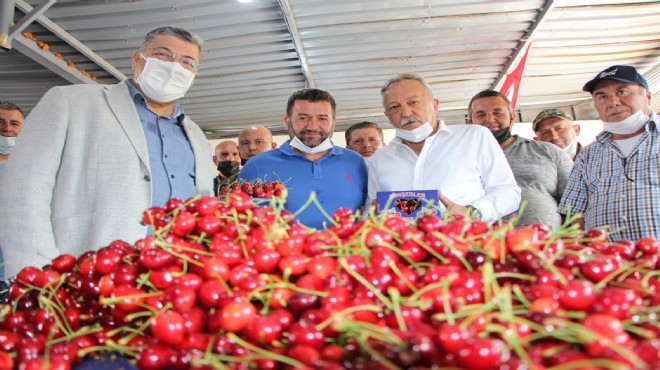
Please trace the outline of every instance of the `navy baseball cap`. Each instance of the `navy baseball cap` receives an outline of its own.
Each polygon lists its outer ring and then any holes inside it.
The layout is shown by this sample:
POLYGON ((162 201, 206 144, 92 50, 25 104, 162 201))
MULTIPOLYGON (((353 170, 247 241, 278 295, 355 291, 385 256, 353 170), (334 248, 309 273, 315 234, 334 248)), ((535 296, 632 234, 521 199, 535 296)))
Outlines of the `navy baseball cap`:
POLYGON ((623 65, 616 65, 608 68, 601 72, 594 78, 584 85, 583 90, 587 92, 592 93, 598 83, 605 80, 614 80, 627 83, 638 84, 642 86, 647 90, 649 89, 646 80, 637 71, 635 67, 623 65))

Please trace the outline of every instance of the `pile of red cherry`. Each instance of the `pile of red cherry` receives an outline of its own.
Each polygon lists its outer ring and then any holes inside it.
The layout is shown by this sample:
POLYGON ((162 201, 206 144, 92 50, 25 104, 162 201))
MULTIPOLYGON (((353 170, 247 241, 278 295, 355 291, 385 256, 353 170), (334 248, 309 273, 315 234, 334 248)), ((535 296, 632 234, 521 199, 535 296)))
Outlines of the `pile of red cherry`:
POLYGON ((286 197, 286 185, 282 182, 278 180, 274 181, 259 181, 250 182, 244 181, 237 181, 228 186, 222 188, 219 194, 224 195, 241 192, 245 193, 252 197, 259 198, 286 197))
POLYGON ((139 369, 426 369, 449 368, 480 369, 660 369, 660 345, 658 320, 660 293, 658 242, 650 237, 633 242, 607 243, 605 231, 595 230, 583 233, 572 228, 551 231, 541 225, 515 229, 508 223, 489 224, 458 219, 444 220, 428 214, 412 224, 398 216, 357 219, 350 210, 341 209, 334 213, 335 224, 320 232, 295 224, 291 213, 276 207, 255 206, 247 193, 237 192, 220 198, 210 197, 185 201, 172 199, 162 208, 150 208, 142 218, 154 227, 154 234, 131 244, 119 241, 81 256, 61 255, 42 268, 26 267, 17 276, 0 314, 0 369, 69 369, 86 357, 108 352, 134 358, 139 369))

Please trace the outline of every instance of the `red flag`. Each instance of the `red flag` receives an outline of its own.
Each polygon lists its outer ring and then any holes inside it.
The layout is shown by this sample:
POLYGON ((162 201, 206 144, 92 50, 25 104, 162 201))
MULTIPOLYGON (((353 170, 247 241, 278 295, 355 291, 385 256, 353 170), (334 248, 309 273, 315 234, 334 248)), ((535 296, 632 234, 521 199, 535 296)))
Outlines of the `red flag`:
POLYGON ((509 74, 507 76, 500 90, 500 92, 506 96, 511 101, 512 109, 515 113, 515 108, 519 89, 520 81, 521 81, 528 53, 531 46, 531 42, 527 48, 526 52, 520 61, 517 67, 509 74))

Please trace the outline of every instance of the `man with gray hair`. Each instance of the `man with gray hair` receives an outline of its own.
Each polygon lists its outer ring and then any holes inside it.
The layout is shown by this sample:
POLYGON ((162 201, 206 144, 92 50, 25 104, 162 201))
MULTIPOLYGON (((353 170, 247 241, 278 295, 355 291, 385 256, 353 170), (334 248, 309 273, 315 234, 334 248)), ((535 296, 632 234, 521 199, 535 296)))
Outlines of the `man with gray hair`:
POLYGON ((24 117, 22 110, 16 105, 10 102, 4 101, 0 101, 0 173, 1 173, 11 154, 15 146, 16 138, 22 130, 24 117))
POLYGON ((502 151, 488 130, 478 125, 455 125, 450 128, 438 120, 437 115, 439 101, 435 99, 428 84, 419 76, 412 74, 404 74, 387 81, 381 91, 384 113, 396 130, 396 136, 391 143, 376 152, 369 162, 368 191, 369 201, 373 201, 379 191, 438 190, 440 201, 450 214, 461 215, 492 222, 517 210, 520 203, 521 193, 502 151))
POLYGON ((596 136, 596 140, 584 148, 577 158, 559 207, 559 213, 583 214, 580 226, 586 230, 609 227, 608 239, 612 241, 625 240, 634 241, 646 237, 660 238, 660 144, 659 117, 651 108, 651 93, 645 78, 632 66, 616 65, 605 69, 584 85, 583 90, 591 94, 594 106, 604 124, 603 131, 596 136))
POLYGON ((173 27, 160 27, 148 33, 143 43, 132 55, 133 78, 114 85, 79 85, 56 87, 47 92, 28 117, 20 141, 0 178, 0 244, 5 256, 7 276, 11 276, 27 265, 41 266, 62 253, 77 255, 107 245, 115 239, 134 241, 147 235, 148 227, 140 224, 142 211, 153 206, 163 206, 168 199, 174 197, 185 199, 199 194, 212 195, 213 178, 215 173, 209 144, 201 130, 185 113, 177 101, 186 94, 198 72, 202 50, 202 39, 186 30, 173 27))

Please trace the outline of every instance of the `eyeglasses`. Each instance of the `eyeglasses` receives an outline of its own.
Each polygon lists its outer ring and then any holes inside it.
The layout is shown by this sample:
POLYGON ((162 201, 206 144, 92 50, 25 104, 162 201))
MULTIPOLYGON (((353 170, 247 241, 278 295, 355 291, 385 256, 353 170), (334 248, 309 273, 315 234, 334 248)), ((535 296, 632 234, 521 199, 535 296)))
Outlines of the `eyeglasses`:
MULTIPOLYGON (((148 56, 156 58, 163 61, 172 62, 176 61, 177 56, 174 52, 167 48, 163 47, 147 48, 148 56)), ((199 67, 199 62, 191 57, 185 56, 181 56, 178 62, 185 68, 193 72, 197 71, 199 67)))

